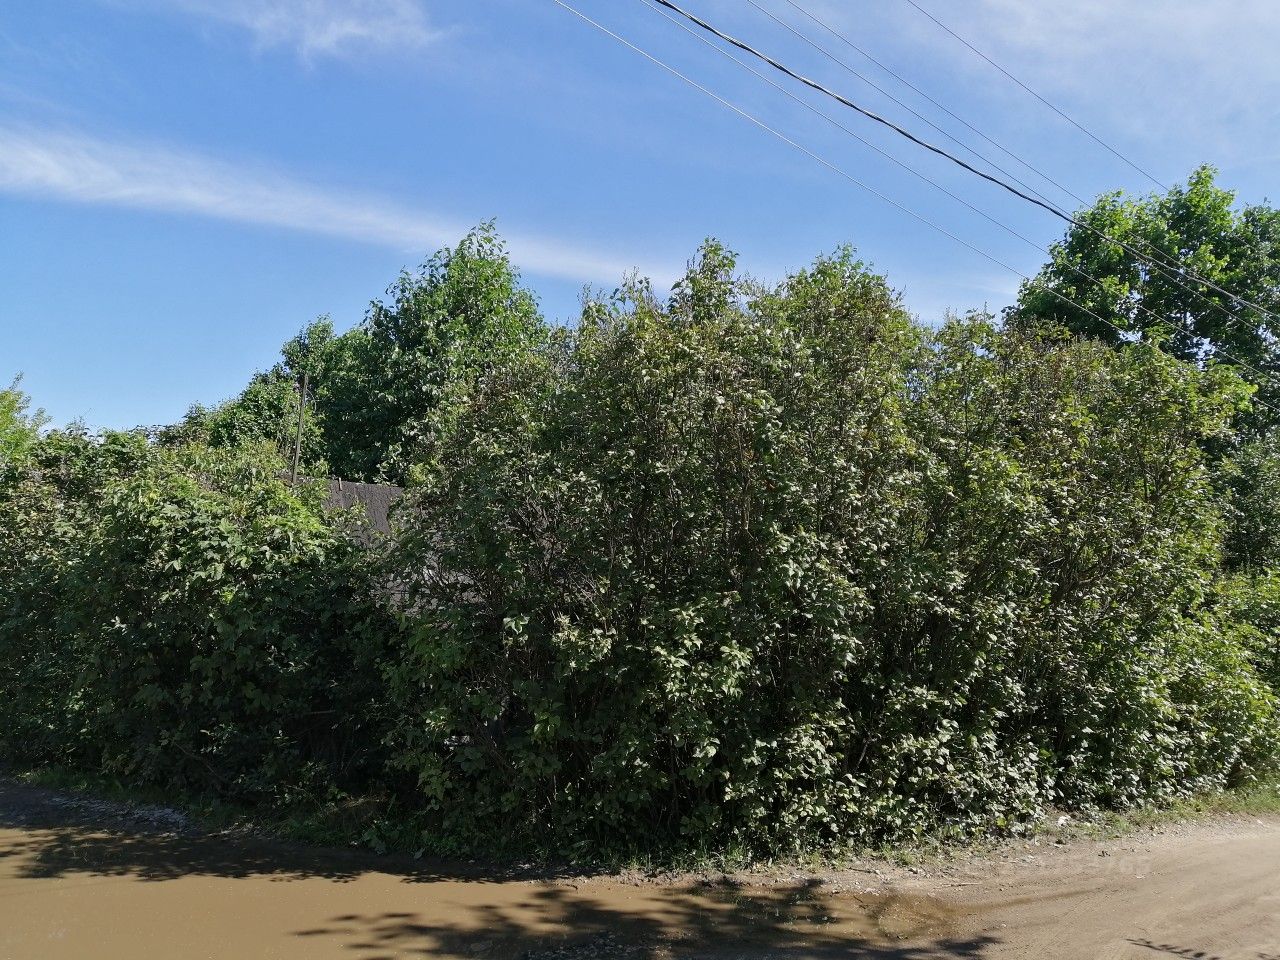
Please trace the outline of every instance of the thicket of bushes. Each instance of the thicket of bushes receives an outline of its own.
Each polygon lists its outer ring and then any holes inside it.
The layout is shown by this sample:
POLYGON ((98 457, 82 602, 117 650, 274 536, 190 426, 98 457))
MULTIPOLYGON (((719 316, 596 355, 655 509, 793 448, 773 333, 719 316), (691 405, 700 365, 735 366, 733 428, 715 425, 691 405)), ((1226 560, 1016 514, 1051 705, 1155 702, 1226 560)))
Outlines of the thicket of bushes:
POLYGON ((381 768, 379 723, 384 711, 377 669, 395 632, 361 549, 320 509, 324 492, 281 481, 282 464, 267 448, 215 452, 202 447, 158 448, 136 433, 95 437, 62 432, 43 440, 25 462, 7 464, 0 480, 0 581, 6 588, 0 613, 0 755, 26 763, 53 762, 101 770, 127 780, 216 793, 242 800, 294 800, 338 784, 362 785, 381 768))
POLYGON ((772 852, 1013 824, 1057 806, 1122 806, 1251 781, 1280 763, 1280 586, 1262 565, 1224 561, 1224 540, 1251 509, 1226 477, 1267 465, 1264 440, 1234 434, 1251 391, 1228 369, 1173 359, 1151 344, 1106 345, 1024 322, 1005 330, 980 315, 930 329, 909 318, 885 283, 844 251, 768 290, 735 279, 732 256, 710 244, 667 303, 639 283, 587 308, 577 329, 548 331, 514 292, 514 274, 477 256, 448 260, 399 299, 401 324, 451 365, 397 436, 395 459, 414 453, 394 549, 365 547, 321 507, 321 491, 286 484, 278 457, 262 446, 210 447, 208 435, 48 434, 0 467, 0 756, 32 764, 56 762, 112 771, 127 779, 266 802, 311 802, 336 790, 386 796, 418 847, 443 850, 549 847, 596 851, 739 847, 772 852), (503 320, 494 327, 456 310, 477 290, 503 320))
POLYGON ((846 255, 822 261, 774 291, 753 292, 733 280, 731 259, 713 246, 665 307, 642 288, 588 311, 579 330, 486 378, 405 509, 399 559, 414 592, 403 652, 388 672, 397 709, 392 762, 416 776, 438 834, 482 845, 498 821, 522 834, 613 846, 635 840, 792 848, 1024 820, 1050 805, 1123 805, 1241 782, 1276 763, 1277 703, 1214 601, 1221 526, 1202 444, 1222 438, 1247 392, 1228 370, 1201 370, 1144 345, 1127 348, 998 330, 981 317, 924 330, 904 314, 883 282, 846 255))

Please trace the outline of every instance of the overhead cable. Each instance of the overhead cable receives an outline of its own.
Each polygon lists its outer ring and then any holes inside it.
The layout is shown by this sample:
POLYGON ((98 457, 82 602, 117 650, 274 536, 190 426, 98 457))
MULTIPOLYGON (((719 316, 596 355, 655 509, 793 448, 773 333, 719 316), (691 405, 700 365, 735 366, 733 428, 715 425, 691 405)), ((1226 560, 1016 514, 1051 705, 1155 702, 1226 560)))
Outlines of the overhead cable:
MULTIPOLYGON (((1183 279, 1209 288, 1227 297, 1234 302, 1261 312, 1265 317, 1276 319, 1275 313, 1204 277, 1183 261, 1165 254, 1143 238, 1135 238, 1122 242, 1077 216, 1076 224, 1102 239, 1119 247, 1141 261, 1156 267, 1169 280, 1207 305, 1216 309, 1233 322, 1240 320, 1219 301, 1188 285, 1183 279), (1146 252, 1140 253, 1127 248, 1128 241, 1138 245, 1146 252)), ((844 34, 794 0, 783 1, 820 28, 867 59, 968 129, 1071 198, 1083 208, 1089 205, 1087 201, 1052 177, 1013 152, 924 92, 857 45, 844 34)), ((749 4, 861 80, 867 79, 849 64, 804 35, 753 0, 746 0, 749 4)), ((1030 190, 1046 201, 1045 195, 1028 186, 1024 181, 1014 178, 1014 182, 1030 190)), ((1006 170, 993 163, 996 170, 1011 176, 1006 170)))
POLYGON ((942 157, 976 175, 1068 222, 1072 219, 1057 207, 985 171, 981 170, 944 149, 925 140, 885 117, 849 99, 843 95, 797 72, 769 55, 726 33, 705 20, 679 6, 671 0, 654 0, 654 2, 677 13, 713 35, 753 56, 795 80, 884 126, 919 146, 942 157))
MULTIPOLYGON (((657 8, 659 13, 680 29, 717 52, 793 101, 915 177, 1042 254, 1049 255, 1049 251, 1034 240, 998 219, 870 141, 789 89, 693 29, 664 10, 657 8)), ((1276 386, 1280 386, 1273 376, 1221 348, 1215 353, 1276 386)), ((1140 303, 1134 303, 1134 307, 1160 325, 1170 326, 1194 337, 1196 333, 1190 328, 1171 323, 1140 303)), ((1100 279, 1074 264, 1067 264, 1068 268, 1081 278, 1092 283, 1105 292, 1106 288, 1100 279)), ((641 0, 653 7, 660 0, 641 0)))
MULTIPOLYGON (((1096 233, 1148 265, 1160 269, 1162 264, 1137 250, 1125 241, 1107 235, 1043 199, 1025 191, 1002 179, 976 167, 946 150, 923 139, 890 120, 835 91, 797 72, 769 55, 721 30, 712 24, 669 0, 652 0, 657 4, 677 13, 708 33, 766 63, 780 72, 847 107, 885 126, 917 145, 948 160, 969 172, 1042 209, 1066 223, 1083 230, 1096 233)), ((1275 313, 1203 278, 1198 280, 1238 302, 1256 309, 1271 319, 1280 319, 1275 313)), ((1164 270, 1185 269, 1181 266, 1165 266, 1164 270)), ((1179 278, 1173 278, 1175 283, 1180 283, 1179 278)))
MULTIPOLYGON (((1122 335, 1128 335, 1127 331, 1057 290, 1024 274, 1016 268, 959 236, 937 223, 870 186, 840 167, 789 137, 745 109, 730 101, 582 12, 565 0, 551 0, 556 4, 599 31, 610 37, 771 135, 865 191, 1007 271, 1114 329, 1122 335)), ((1255 398, 1254 402, 1280 414, 1280 409, 1255 398)), ((652 0, 660 4, 664 0, 652 0)))
POLYGON ((1170 189, 1154 176, 1106 142, 1036 91, 966 39, 957 33, 914 0, 903 0, 944 31, 1033 97, 1123 162, 1165 191, 1170 189))
MULTIPOLYGON (((923 99, 980 138, 1053 186, 1083 207, 1087 202, 1072 190, 1031 164, 1023 158, 950 109, 852 40, 845 34, 795 0, 783 0, 787 5, 923 99)), ((783 22, 773 14, 761 8, 752 0, 748 0, 771 19, 782 24, 794 32, 793 28, 783 22)))

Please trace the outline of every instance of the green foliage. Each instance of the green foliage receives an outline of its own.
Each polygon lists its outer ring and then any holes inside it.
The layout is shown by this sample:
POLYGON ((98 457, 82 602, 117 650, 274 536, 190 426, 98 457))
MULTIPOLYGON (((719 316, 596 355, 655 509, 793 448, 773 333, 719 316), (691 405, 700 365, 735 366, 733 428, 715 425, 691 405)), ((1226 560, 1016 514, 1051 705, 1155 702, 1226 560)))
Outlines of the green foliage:
POLYGON ((1238 642, 1251 654, 1257 673, 1280 695, 1280 569, 1274 567, 1256 575, 1239 575, 1224 582, 1221 589, 1222 597, 1219 619, 1223 629, 1236 631, 1238 642))
POLYGON ((1273 435, 1280 422, 1280 328, 1274 318, 1280 311, 1280 212, 1266 205, 1237 207, 1235 194, 1216 185, 1214 169, 1203 166, 1183 185, 1162 196, 1127 198, 1118 192, 1101 197, 1093 207, 1075 214, 1085 227, 1074 227, 1051 249, 1051 259, 1034 282, 1025 285, 1009 319, 1017 326, 1062 325, 1072 332, 1115 344, 1130 338, 1160 343, 1163 349, 1187 361, 1231 366, 1258 390, 1255 404, 1238 417, 1239 436, 1208 447, 1216 460, 1221 460, 1220 480, 1231 501, 1228 507, 1227 563, 1235 568, 1274 562, 1280 547, 1280 516, 1276 509, 1279 471, 1273 435), (1199 280, 1180 267, 1157 269, 1150 265, 1153 258, 1168 264, 1186 264, 1199 280), (1127 244, 1127 250, 1102 235, 1127 244))
MULTIPOLYGON (((227 449, 259 446, 265 443, 279 456, 286 458, 291 454, 297 433, 300 384, 285 366, 278 365, 268 372, 256 374, 242 393, 233 399, 211 408, 194 405, 179 426, 165 430, 161 440, 170 446, 196 442, 227 449)), ((324 475, 324 444, 314 411, 304 415, 301 462, 305 472, 324 475)))
POLYGON ((289 458, 297 431, 299 392, 305 371, 309 385, 301 458, 305 473, 357 480, 405 482, 412 465, 429 457, 434 436, 449 421, 450 411, 463 403, 475 379, 513 354, 532 349, 547 338, 534 296, 520 286, 519 276, 491 224, 473 230, 454 248, 441 250, 415 274, 404 272, 388 291, 389 301, 373 303, 363 324, 337 337, 327 317, 314 322, 282 348, 282 361, 266 373, 258 374, 238 397, 211 409, 194 406, 182 424, 163 432, 167 443, 201 441, 220 448, 269 442, 289 458))
POLYGON ((765 292, 734 281, 730 254, 711 244, 665 307, 637 284, 612 303, 590 305, 579 328, 492 371, 450 426, 403 516, 398 568, 409 592, 403 650, 387 664, 394 699, 403 712, 393 737, 394 763, 415 778, 433 842, 471 847, 493 843, 492 823, 508 824, 508 840, 599 846, 741 845, 773 851, 953 828, 966 830, 1035 816, 1049 802, 1125 805, 1248 779, 1272 762, 1276 704, 1234 644, 1202 624, 1202 604, 1218 563, 1219 522, 1199 443, 1220 435, 1248 392, 1232 375, 1184 364, 1144 345, 1120 351, 1036 333, 999 332, 982 318, 953 322, 934 335, 913 325, 880 279, 843 252, 765 292))
POLYGON ((81 762, 131 780, 261 799, 357 778, 377 767, 378 686, 374 667, 386 626, 379 619, 359 549, 322 515, 322 490, 293 489, 279 479, 282 463, 267 451, 215 451, 201 446, 155 447, 136 434, 96 438, 58 434, 39 446, 28 469, 10 471, 0 486, 0 576, 10 588, 0 624, 0 655, 12 669, 0 687, 0 749, 30 762, 81 762))
POLYGON ((481 225, 454 248, 441 250, 415 275, 405 272, 388 291, 389 302, 374 302, 363 324, 342 342, 340 351, 330 357, 318 395, 329 462, 336 475, 354 479, 405 481, 410 465, 428 458, 435 434, 449 419, 451 410, 463 401, 475 378, 513 354, 525 351, 543 340, 546 333, 533 296, 520 286, 518 275, 492 225, 481 225))
POLYGON ((20 378, 16 378, 9 387, 0 391, 0 465, 16 461, 24 457, 32 445, 38 439, 40 431, 49 421, 42 410, 31 411, 29 397, 19 388, 20 378))
MULTIPOLYGON (((1184 186, 1175 187, 1167 195, 1130 199, 1118 193, 1103 196, 1094 206, 1075 215, 1091 229, 1070 228, 1065 238, 1051 249, 1052 259, 1033 284, 1025 284, 1014 317, 1022 323, 1050 320, 1074 331, 1114 344, 1122 338, 1115 328, 1062 301, 1060 293, 1132 335, 1162 339, 1166 349, 1185 360, 1199 360, 1217 355, 1224 364, 1243 362, 1261 371, 1268 380, 1280 373, 1280 330, 1272 316, 1280 311, 1280 212, 1265 205, 1236 208, 1234 193, 1216 186, 1213 168, 1199 168, 1184 186), (1157 270, 1148 265, 1153 257, 1190 267, 1197 276, 1237 295, 1239 300, 1175 270, 1157 270), (1143 255, 1138 257, 1098 234, 1117 239, 1143 255)), ((1259 385, 1263 399, 1280 407, 1280 389, 1242 368, 1241 376, 1259 385)))
POLYGON ((78 596, 75 584, 78 564, 85 553, 104 476, 135 462, 142 444, 139 438, 112 433, 95 444, 79 433, 54 432, 33 448, 29 462, 0 464, 0 581, 4 586, 0 618, 0 659, 6 667, 0 675, 0 751, 5 757, 65 763, 75 761, 81 734, 76 679, 84 652, 72 621, 78 596))
POLYGON ((1257 572, 1280 567, 1280 428, 1273 428, 1260 435, 1245 438, 1231 445, 1217 466, 1217 481, 1222 490, 1229 525, 1225 545, 1229 565, 1233 568, 1257 572))
POLYGON ((190 409, 181 423, 161 430, 160 442, 170 446, 199 443, 218 448, 256 447, 265 443, 287 460, 291 459, 298 433, 299 410, 305 373, 309 382, 307 405, 303 413, 300 464, 304 473, 314 476, 327 474, 326 447, 321 418, 316 411, 313 385, 318 385, 331 355, 341 351, 340 338, 334 338, 332 324, 326 317, 312 323, 282 348, 283 360, 264 373, 257 373, 238 396, 211 408, 196 404, 190 409))

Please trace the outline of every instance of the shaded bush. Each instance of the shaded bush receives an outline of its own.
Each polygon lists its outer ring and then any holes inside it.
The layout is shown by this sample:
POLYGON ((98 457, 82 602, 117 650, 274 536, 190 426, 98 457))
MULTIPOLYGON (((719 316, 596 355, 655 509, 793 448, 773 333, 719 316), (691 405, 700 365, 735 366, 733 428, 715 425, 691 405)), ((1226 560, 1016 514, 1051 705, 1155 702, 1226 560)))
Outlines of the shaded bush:
POLYGON ((1250 654, 1257 673, 1280 695, 1280 570, 1271 569, 1255 575, 1238 575, 1227 580, 1222 585, 1222 597, 1218 620, 1221 630, 1235 632, 1237 641, 1250 654))
POLYGON ((0 581, 4 588, 0 619, 0 686, 0 749, 6 757, 27 762, 72 762, 84 760, 85 733, 78 679, 89 646, 79 632, 79 616, 86 583, 79 571, 97 527, 97 508, 105 488, 117 475, 131 471, 148 453, 141 437, 110 433, 96 442, 81 433, 60 431, 33 445, 25 459, 0 465, 0 581))
POLYGON ((261 450, 213 451, 202 447, 156 448, 135 435, 109 435, 101 441, 63 435, 44 442, 33 464, 7 479, 0 497, 0 573, 12 588, 0 628, 0 653, 14 668, 5 685, 10 696, 2 736, 5 753, 30 761, 75 761, 136 781, 218 792, 227 796, 262 799, 341 782, 365 782, 377 768, 381 703, 376 668, 387 626, 379 617, 360 549, 322 515, 320 490, 292 489, 280 479, 281 463, 261 450))
POLYGON ((1218 468, 1218 481, 1223 490, 1229 524, 1225 540, 1228 568, 1260 573, 1280 567, 1280 429, 1273 429, 1235 445, 1223 458, 1218 468))

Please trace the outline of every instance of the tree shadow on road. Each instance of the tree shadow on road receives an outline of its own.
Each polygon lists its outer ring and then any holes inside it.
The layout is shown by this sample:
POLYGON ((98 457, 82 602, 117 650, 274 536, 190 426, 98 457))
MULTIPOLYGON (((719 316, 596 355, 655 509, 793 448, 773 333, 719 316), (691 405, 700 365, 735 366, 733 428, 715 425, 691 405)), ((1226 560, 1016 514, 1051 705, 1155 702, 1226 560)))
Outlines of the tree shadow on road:
POLYGON ((944 906, 922 897, 829 894, 811 883, 778 888, 685 886, 638 910, 606 892, 582 895, 563 885, 547 886, 509 907, 481 903, 459 909, 445 922, 413 913, 349 914, 334 917, 321 926, 295 932, 301 938, 335 940, 343 944, 354 960, 389 960, 407 957, 479 957, 497 960, 667 960, 671 958, 770 958, 784 960, 980 960, 999 941, 987 935, 959 936, 953 916, 944 906))

